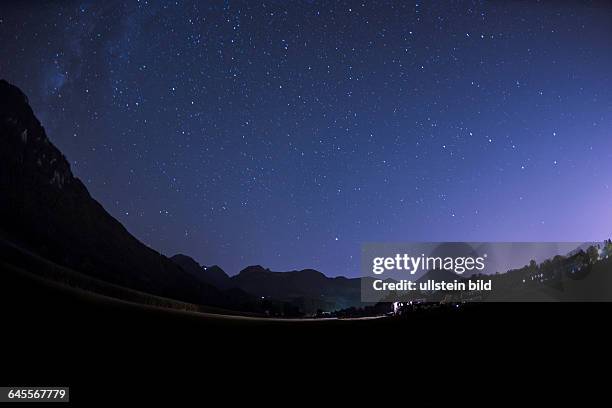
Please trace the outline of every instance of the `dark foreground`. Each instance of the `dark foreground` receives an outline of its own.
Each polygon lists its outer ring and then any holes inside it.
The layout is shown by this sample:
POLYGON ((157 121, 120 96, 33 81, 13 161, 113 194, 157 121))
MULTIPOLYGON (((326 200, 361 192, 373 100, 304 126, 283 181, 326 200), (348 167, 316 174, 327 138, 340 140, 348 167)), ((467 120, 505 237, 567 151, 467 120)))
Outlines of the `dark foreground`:
POLYGON ((593 363, 606 366, 611 350, 607 325, 612 307, 608 304, 478 304, 411 315, 403 319, 292 321, 222 317, 142 306, 66 288, 14 270, 3 270, 0 276, 0 296, 2 300, 2 383, 14 385, 70 385, 72 401, 99 401, 116 402, 119 395, 133 399, 189 396, 212 398, 213 394, 222 393, 225 398, 234 398, 224 389, 275 389, 289 386, 307 390, 322 387, 354 387, 396 384, 413 387, 418 378, 434 385, 443 380, 464 387, 476 381, 479 387, 501 381, 500 375, 508 375, 523 383, 537 378, 538 369, 560 373, 576 364, 593 363))

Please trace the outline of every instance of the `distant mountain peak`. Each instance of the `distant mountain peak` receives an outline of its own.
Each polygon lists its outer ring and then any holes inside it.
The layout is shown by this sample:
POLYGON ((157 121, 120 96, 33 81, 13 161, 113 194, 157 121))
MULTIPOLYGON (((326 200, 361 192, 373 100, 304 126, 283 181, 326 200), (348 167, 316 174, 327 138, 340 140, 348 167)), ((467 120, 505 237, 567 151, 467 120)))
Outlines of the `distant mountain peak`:
POLYGON ((217 265, 213 265, 207 266, 203 265, 202 267, 208 274, 215 273, 221 273, 229 277, 225 271, 219 266, 217 265))
POLYGON ((270 272, 270 270, 263 267, 264 266, 258 265, 251 265, 246 267, 239 272, 239 275, 246 275, 250 274, 266 272, 270 272))
POLYGON ((203 266, 189 256, 182 254, 177 254, 169 258, 178 265, 185 271, 199 280, 205 283, 210 284, 220 289, 224 289, 229 288, 229 276, 225 273, 223 269, 216 265, 210 266, 203 266))
POLYGON ((360 280, 329 278, 314 269, 285 272, 273 272, 260 265, 250 265, 231 279, 220 267, 215 265, 204 267, 188 255, 178 254, 170 259, 143 244, 90 195, 85 185, 72 174, 69 163, 62 153, 49 140, 43 127, 35 116, 24 93, 4 80, 0 80, 0 192, 0 236, 48 260, 94 278, 155 295, 196 303, 234 308, 259 308, 254 299, 276 299, 296 305, 302 310, 313 312, 318 309, 333 310, 360 304, 360 280))
POLYGON ((28 99, 20 89, 4 80, 0 80, 0 192, 0 234, 30 251, 51 261, 79 272, 108 282, 157 295, 195 303, 224 304, 224 295, 209 285, 202 284, 158 252, 146 246, 133 236, 92 197, 83 183, 72 174, 69 163, 61 151, 50 142, 44 129, 28 103, 28 99))

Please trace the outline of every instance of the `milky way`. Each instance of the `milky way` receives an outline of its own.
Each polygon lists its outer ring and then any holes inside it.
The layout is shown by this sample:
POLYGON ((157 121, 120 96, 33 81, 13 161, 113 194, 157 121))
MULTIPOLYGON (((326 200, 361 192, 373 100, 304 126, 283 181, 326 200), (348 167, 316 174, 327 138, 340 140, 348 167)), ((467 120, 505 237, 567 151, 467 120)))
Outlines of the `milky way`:
POLYGON ((279 270, 315 268, 329 275, 357 275, 362 242, 464 240, 481 241, 586 241, 606 239, 612 231, 612 74, 612 8, 603 2, 584 5, 569 1, 513 2, 283 2, 174 2, 169 4, 141 1, 69 2, 3 2, 0 6, 0 76, 23 88, 52 141, 65 153, 75 173, 95 197, 139 239, 169 256, 182 251, 204 264, 220 264, 230 275, 253 263, 279 270))

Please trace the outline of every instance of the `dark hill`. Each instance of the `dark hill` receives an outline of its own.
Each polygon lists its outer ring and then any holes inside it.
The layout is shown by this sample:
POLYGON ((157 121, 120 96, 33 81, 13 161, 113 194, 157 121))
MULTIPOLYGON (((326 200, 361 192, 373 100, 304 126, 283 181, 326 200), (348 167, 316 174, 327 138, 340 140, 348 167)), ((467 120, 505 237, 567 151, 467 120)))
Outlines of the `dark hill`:
POLYGON ((231 285, 257 296, 269 297, 297 303, 307 313, 314 312, 318 309, 327 310, 336 310, 353 306, 362 306, 360 299, 360 278, 349 279, 343 277, 331 278, 318 271, 312 269, 284 272, 273 272, 258 265, 246 267, 237 275, 230 279, 231 285))
POLYGON ((318 309, 333 310, 360 305, 360 279, 330 278, 312 269, 287 272, 272 272, 260 266, 246 267, 240 274, 231 278, 218 266, 203 267, 188 256, 177 255, 170 259, 143 244, 132 235, 91 196, 83 183, 72 174, 69 163, 64 156, 49 140, 43 127, 34 114, 23 91, 0 79, 0 203, 0 238, 52 262, 88 276, 107 282, 151 294, 193 303, 238 310, 280 309, 293 313, 294 308, 310 313, 318 309))
POLYGON ((230 278, 223 269, 216 265, 210 266, 209 267, 200 265, 192 258, 183 254, 178 254, 169 258, 184 270, 203 282, 214 286, 220 289, 226 289, 230 287, 230 278))
POLYGON ((140 242, 133 236, 92 197, 82 182, 72 174, 69 163, 61 152, 51 143, 28 103, 27 97, 16 87, 0 79, 0 192, 0 232, 5 238, 50 260, 96 278, 153 294, 196 303, 228 306, 226 295, 212 286, 202 282, 186 272, 169 259, 140 242))

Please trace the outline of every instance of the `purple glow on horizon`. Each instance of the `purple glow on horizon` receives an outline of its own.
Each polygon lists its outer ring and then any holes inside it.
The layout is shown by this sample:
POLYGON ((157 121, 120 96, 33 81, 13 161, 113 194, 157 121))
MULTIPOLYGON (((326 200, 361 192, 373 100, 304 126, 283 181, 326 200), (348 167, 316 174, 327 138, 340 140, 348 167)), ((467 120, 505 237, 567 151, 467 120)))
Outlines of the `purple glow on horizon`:
POLYGON ((75 172, 98 201, 140 240, 167 255, 185 252, 204 265, 218 264, 231 275, 254 263, 279 271, 312 268, 331 276, 358 276, 362 242, 443 241, 599 241, 612 236, 612 7, 590 7, 577 4, 495 2, 479 5, 442 2, 415 3, 247 2, 206 3, 188 1, 166 6, 120 1, 82 3, 67 1, 44 5, 4 2, 0 7, 0 75, 23 89, 52 141, 65 153, 75 172))

